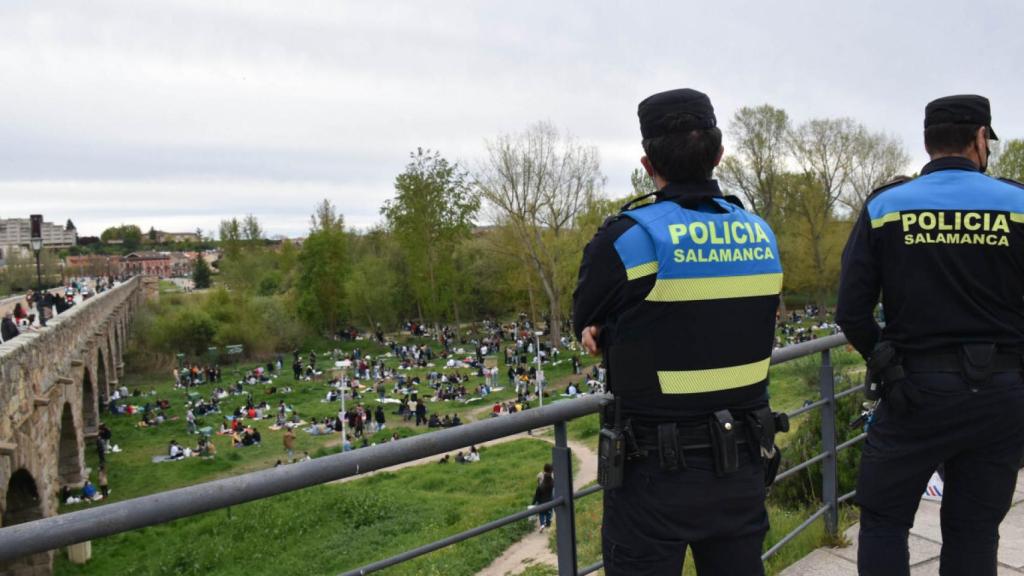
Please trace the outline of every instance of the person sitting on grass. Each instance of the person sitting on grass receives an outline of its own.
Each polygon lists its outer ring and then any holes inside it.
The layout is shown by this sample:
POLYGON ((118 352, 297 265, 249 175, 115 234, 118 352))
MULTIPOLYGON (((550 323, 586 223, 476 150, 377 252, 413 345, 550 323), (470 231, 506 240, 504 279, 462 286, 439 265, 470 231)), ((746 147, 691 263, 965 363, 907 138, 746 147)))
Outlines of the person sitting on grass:
POLYGON ((435 413, 430 415, 428 422, 428 428, 436 428, 441 427, 441 422, 437 414, 435 413))
POLYGON ((169 445, 169 459, 174 460, 179 460, 184 458, 184 452, 181 446, 177 442, 176 440, 172 439, 169 445))
POLYGON ((480 456, 479 452, 474 445, 470 447, 470 449, 466 456, 466 463, 480 462, 480 456))
POLYGON ((97 493, 96 487, 87 479, 82 489, 82 500, 92 500, 96 499, 97 493))

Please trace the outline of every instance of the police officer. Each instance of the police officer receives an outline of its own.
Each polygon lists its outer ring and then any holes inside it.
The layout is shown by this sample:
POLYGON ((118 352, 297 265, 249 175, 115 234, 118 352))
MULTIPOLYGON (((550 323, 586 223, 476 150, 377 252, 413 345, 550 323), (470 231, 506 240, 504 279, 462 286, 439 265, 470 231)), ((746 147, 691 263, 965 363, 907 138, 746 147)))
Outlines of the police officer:
POLYGON ((1021 378, 1021 354, 1024 348, 1024 196, 1020 184, 988 177, 989 140, 995 140, 988 99, 974 94, 939 98, 925 107, 924 142, 931 159, 915 180, 904 179, 874 192, 868 199, 844 250, 836 319, 851 343, 867 360, 876 381, 881 381, 882 398, 871 420, 863 450, 857 492, 861 515, 858 561, 861 575, 908 575, 908 532, 929 477, 939 464, 944 462, 945 480, 941 516, 943 543, 939 572, 944 575, 995 576, 997 569, 998 528, 1010 505, 1024 443, 1024 383, 1021 378), (872 314, 881 291, 886 323, 881 329, 872 314))
POLYGON ((687 547, 691 548, 699 575, 763 575, 760 556, 768 522, 765 506, 765 459, 777 458, 766 387, 782 275, 775 236, 765 221, 744 210, 737 199, 723 196, 712 174, 722 156, 721 135, 709 97, 693 89, 680 89, 654 94, 640 103, 638 111, 645 155, 640 162, 658 187, 653 203, 635 208, 630 204, 600 228, 585 250, 574 297, 574 322, 578 335, 590 353, 602 352, 617 405, 614 418, 607 416, 602 426, 624 430, 627 452, 620 487, 605 485, 603 535, 604 569, 609 576, 680 574, 687 547))

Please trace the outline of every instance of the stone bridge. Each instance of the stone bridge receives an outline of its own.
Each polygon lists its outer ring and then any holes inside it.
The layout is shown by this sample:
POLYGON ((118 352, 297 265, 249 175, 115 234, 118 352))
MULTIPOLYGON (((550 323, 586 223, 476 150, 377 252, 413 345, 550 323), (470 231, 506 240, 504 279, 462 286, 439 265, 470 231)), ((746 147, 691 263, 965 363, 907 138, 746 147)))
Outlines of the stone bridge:
MULTIPOLYGON (((109 397, 124 369, 122 358, 133 317, 144 301, 143 279, 133 278, 58 315, 39 331, 26 333, 0 346, 0 526, 8 526, 57 514, 59 490, 64 486, 80 487, 87 477, 84 460, 85 449, 96 436, 100 410, 99 399, 109 397)), ((0 564, 0 574, 19 576, 51 574, 53 556, 51 552, 23 558, 9 564, 0 564)))

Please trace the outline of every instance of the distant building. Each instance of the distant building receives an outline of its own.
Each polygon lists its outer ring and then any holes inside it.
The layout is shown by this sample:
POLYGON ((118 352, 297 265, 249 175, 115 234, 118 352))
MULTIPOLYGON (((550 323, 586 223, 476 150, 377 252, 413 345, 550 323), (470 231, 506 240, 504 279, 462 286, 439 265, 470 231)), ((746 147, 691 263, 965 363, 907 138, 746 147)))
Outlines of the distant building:
POLYGON ((91 277, 116 276, 121 274, 122 262, 122 257, 118 256, 96 255, 79 255, 77 256, 68 256, 66 260, 66 272, 69 276, 82 277, 91 277))
MULTIPOLYGON (((6 259, 16 251, 23 255, 31 255, 31 222, 29 218, 13 218, 9 219, 0 219, 0 266, 6 265, 6 259)), ((54 248, 59 249, 68 248, 77 244, 77 231, 69 219, 66 226, 56 225, 50 222, 44 222, 42 227, 43 248, 54 248)))
POLYGON ((120 260, 120 272, 125 275, 133 275, 152 276, 161 278, 190 276, 192 272, 196 255, 182 252, 163 252, 142 251, 130 253, 120 260))
POLYGON ((121 263, 121 270, 123 274, 132 276, 136 275, 162 277, 169 277, 171 274, 171 258, 168 254, 156 252, 133 252, 124 257, 121 263))

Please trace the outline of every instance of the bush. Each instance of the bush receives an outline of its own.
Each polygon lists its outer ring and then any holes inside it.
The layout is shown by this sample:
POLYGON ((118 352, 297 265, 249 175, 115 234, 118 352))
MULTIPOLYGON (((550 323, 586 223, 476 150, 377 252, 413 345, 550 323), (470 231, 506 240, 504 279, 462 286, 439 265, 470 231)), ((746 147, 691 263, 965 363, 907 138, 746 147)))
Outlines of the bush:
MULTIPOLYGON (((816 464, 773 486, 770 493, 771 501, 786 508, 798 509, 821 499, 822 473, 820 464, 816 464)), ((821 409, 816 409, 802 418, 807 419, 790 433, 783 451, 781 471, 820 454, 823 450, 821 439, 821 409)), ((849 424, 860 416, 863 399, 862 394, 856 393, 836 401, 836 442, 840 444, 858 435, 864 430, 860 427, 852 428, 849 424)), ((837 459, 838 467, 838 484, 839 496, 855 489, 858 465, 860 458, 860 445, 856 444, 840 452, 837 459)), ((856 384, 850 376, 844 373, 836 376, 836 391, 846 390, 856 384)))

